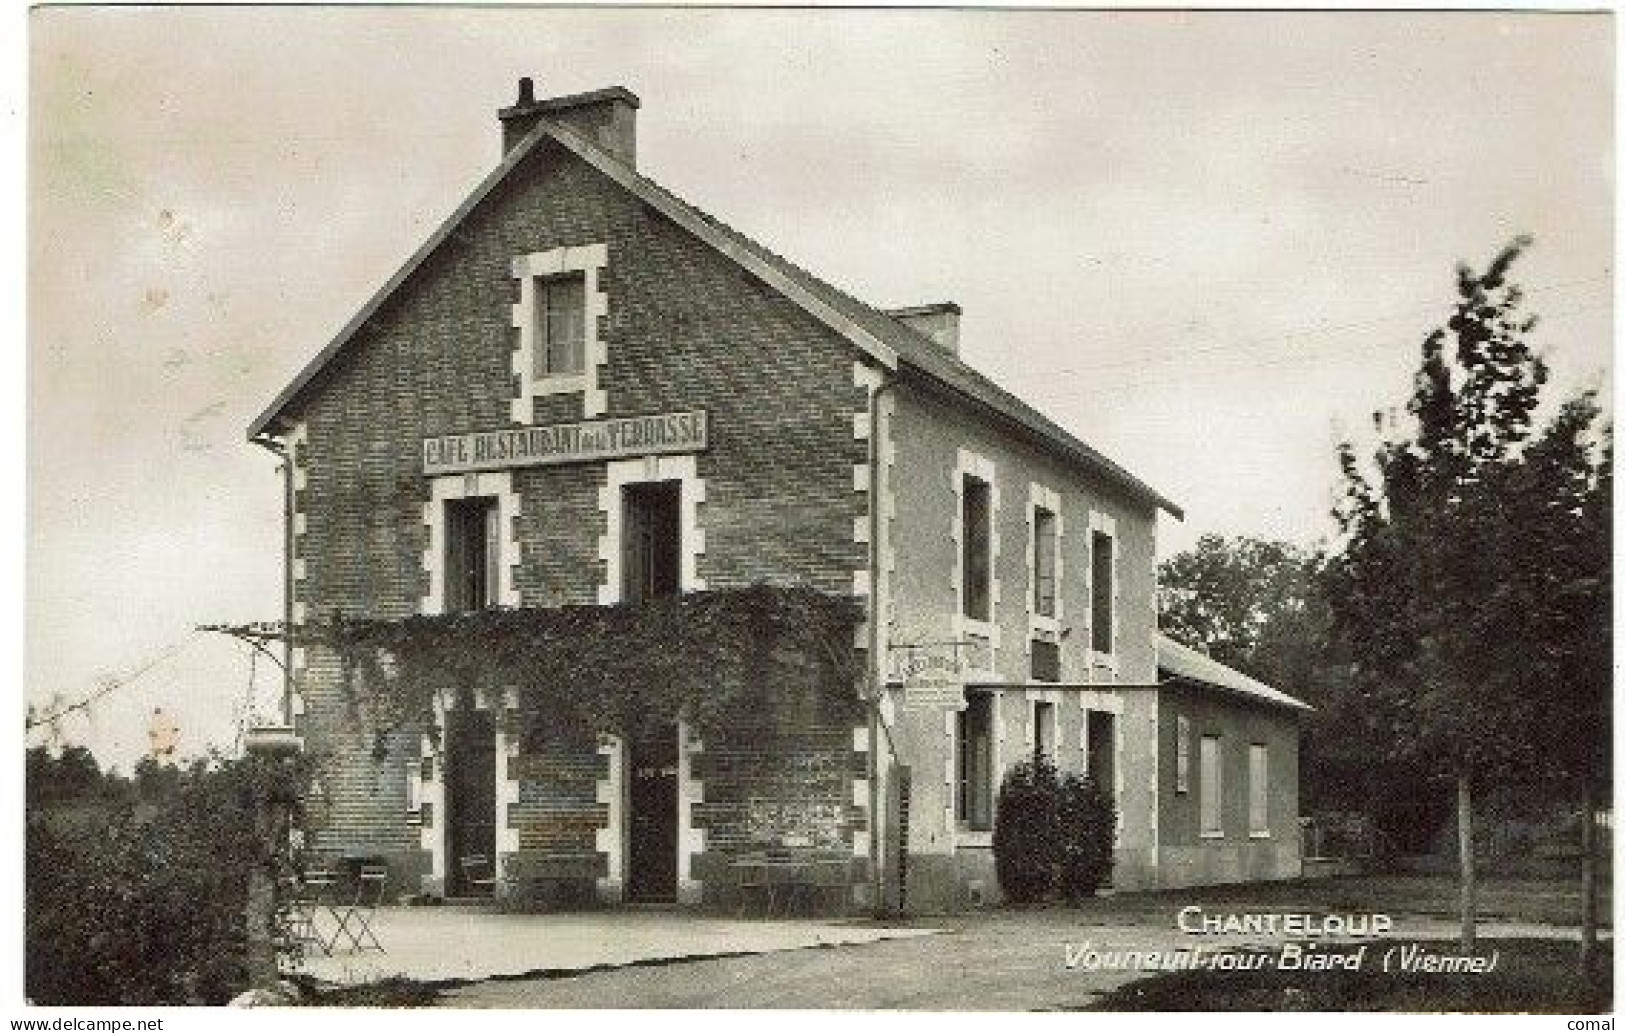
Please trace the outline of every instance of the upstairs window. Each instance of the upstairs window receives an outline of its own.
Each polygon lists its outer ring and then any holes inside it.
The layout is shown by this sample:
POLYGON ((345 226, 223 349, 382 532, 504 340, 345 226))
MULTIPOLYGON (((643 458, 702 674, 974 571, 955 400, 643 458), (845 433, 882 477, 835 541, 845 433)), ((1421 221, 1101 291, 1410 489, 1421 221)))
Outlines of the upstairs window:
POLYGON ((447 612, 478 610, 496 605, 500 581, 498 536, 499 524, 496 498, 481 497, 446 502, 447 553, 445 596, 447 612))
POLYGON ((987 481, 965 474, 962 487, 963 569, 962 599, 964 617, 980 621, 990 621, 991 581, 992 569, 991 486, 987 481))
POLYGON ((1091 645, 1094 652, 1108 654, 1113 653, 1114 589, 1114 538, 1109 534, 1098 530, 1091 533, 1091 645))
POLYGON ((552 378, 580 375, 584 369, 585 315, 585 277, 578 273, 537 279, 536 285, 536 353, 538 378, 552 378))
POLYGON ((1043 507, 1035 507, 1033 516, 1034 550, 1034 589, 1033 607, 1036 614, 1046 617, 1054 617, 1056 612, 1056 556, 1057 534, 1055 513, 1043 507))

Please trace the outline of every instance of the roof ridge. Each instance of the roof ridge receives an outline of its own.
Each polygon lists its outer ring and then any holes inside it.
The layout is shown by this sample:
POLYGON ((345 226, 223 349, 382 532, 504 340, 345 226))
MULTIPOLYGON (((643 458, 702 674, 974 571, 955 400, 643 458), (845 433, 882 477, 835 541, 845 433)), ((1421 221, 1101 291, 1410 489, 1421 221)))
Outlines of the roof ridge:
POLYGON ((889 370, 905 362, 928 380, 949 389, 1014 424, 1058 452, 1105 475, 1133 495, 1182 518, 1181 508, 1044 414, 914 328, 835 285, 690 202, 601 147, 583 133, 540 114, 532 128, 476 186, 472 192, 303 369, 249 427, 250 440, 272 432, 282 412, 374 315, 379 307, 544 140, 551 139, 781 293, 889 370))

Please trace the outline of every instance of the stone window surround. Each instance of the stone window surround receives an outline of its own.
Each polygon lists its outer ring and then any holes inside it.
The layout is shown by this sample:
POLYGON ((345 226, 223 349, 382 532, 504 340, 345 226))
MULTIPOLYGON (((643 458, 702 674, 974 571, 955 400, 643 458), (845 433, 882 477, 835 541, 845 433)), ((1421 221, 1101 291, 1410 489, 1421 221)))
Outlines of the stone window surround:
POLYGON ((511 275, 519 282, 520 300, 511 307, 511 323, 519 333, 511 364, 518 392, 511 404, 511 419, 517 424, 533 424, 533 401, 536 397, 578 392, 583 395, 583 418, 591 419, 603 415, 607 408, 607 395, 599 386, 599 368, 607 362, 607 344, 601 337, 601 318, 608 313, 607 294, 603 292, 602 271, 607 264, 607 246, 601 243, 557 248, 518 256, 511 263, 511 275), (584 275, 583 348, 583 369, 580 374, 546 377, 536 376, 537 347, 536 336, 536 283, 540 279, 578 273, 584 275))

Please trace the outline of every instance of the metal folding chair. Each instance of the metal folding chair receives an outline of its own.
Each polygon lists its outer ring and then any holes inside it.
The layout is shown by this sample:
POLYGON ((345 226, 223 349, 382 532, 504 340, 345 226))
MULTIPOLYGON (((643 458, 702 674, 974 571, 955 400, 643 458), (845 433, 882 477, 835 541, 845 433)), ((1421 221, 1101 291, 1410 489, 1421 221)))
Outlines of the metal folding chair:
POLYGON ((313 945, 325 955, 330 956, 338 935, 336 931, 331 938, 323 936, 319 928, 318 914, 325 909, 336 918, 332 906, 337 880, 332 872, 318 869, 305 871, 284 885, 291 899, 291 934, 300 946, 313 945))
POLYGON ((355 893, 350 904, 339 913, 338 928, 333 937, 335 945, 341 935, 349 941, 352 949, 358 952, 373 949, 387 953, 371 927, 376 909, 382 900, 388 874, 385 865, 363 863, 357 871, 355 893))

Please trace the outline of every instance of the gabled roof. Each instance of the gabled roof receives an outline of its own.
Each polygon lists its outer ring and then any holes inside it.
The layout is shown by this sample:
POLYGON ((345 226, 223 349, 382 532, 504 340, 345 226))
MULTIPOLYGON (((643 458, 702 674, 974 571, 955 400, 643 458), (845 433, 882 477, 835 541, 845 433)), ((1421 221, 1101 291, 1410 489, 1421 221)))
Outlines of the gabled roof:
POLYGON ((748 271, 846 339, 885 368, 914 374, 1007 422, 1065 458, 1109 480, 1132 495, 1183 519, 1180 507, 916 330, 843 292, 673 194, 569 128, 546 118, 538 118, 536 127, 512 149, 455 210, 255 420, 247 430, 250 439, 279 433, 278 418, 360 331, 401 284, 462 224, 475 207, 545 140, 555 141, 660 213, 748 271))
POLYGON ((1155 644, 1158 669, 1167 677, 1245 696, 1264 703, 1304 711, 1314 710, 1311 706, 1283 692, 1233 669, 1190 647, 1178 642, 1159 632, 1155 638, 1155 644))

